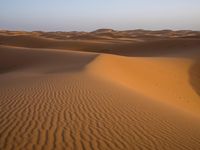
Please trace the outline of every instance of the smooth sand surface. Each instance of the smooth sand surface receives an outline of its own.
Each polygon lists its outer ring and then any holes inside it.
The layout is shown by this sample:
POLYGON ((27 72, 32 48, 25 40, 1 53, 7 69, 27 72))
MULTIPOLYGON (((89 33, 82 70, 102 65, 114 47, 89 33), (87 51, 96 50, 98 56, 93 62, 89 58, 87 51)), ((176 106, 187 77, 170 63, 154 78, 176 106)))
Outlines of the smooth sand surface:
POLYGON ((135 31, 118 32, 111 30, 102 29, 91 33, 70 33, 16 32, 0 31, 0 149, 5 150, 46 150, 53 149, 91 150, 200 150, 200 144, 200 63, 198 58, 200 49, 200 40, 198 36, 199 32, 185 31, 163 31, 155 32, 139 30, 135 31), (91 37, 96 37, 92 41, 91 37))
MULTIPOLYGON (((142 57, 130 58, 113 55, 100 55, 88 66, 89 72, 91 72, 97 76, 100 76, 107 79, 107 80, 116 82, 127 87, 131 88, 135 91, 149 97, 166 102, 172 103, 176 106, 182 108, 187 108, 184 110, 190 110, 192 112, 200 113, 200 99, 198 93, 194 89, 190 82, 189 83, 190 78, 199 78, 199 71, 194 73, 194 77, 189 77, 191 76, 189 72, 190 69, 193 65, 195 63, 194 60, 187 58, 178 58, 160 57, 156 58, 152 57, 144 58, 142 57)), ((194 81, 197 82, 197 79, 194 81)))

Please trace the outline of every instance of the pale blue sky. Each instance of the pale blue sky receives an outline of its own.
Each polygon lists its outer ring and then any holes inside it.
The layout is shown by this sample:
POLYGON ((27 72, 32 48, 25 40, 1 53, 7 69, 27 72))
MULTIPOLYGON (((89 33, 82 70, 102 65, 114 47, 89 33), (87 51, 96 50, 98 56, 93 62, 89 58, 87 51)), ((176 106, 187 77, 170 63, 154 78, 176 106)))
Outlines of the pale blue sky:
POLYGON ((200 30, 200 0, 0 0, 0 29, 21 30, 37 30, 54 31, 59 30, 65 31, 78 30, 91 31, 100 28, 111 28, 119 30, 134 29, 142 28, 143 29, 151 29, 155 30, 160 29, 185 29, 200 30))

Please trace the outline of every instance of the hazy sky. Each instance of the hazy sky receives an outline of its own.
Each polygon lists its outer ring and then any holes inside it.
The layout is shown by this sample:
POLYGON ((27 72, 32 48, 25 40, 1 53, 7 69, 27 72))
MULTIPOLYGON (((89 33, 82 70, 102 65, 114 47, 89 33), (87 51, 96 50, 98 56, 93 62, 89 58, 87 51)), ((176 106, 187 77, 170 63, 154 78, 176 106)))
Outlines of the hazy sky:
POLYGON ((80 31, 81 30, 89 31, 94 30, 98 28, 111 28, 120 30, 131 29, 136 29, 140 28, 145 29, 187 29, 200 30, 200 0, 0 0, 0 29, 23 30, 43 30, 48 31, 63 30, 67 31, 76 30, 80 31))

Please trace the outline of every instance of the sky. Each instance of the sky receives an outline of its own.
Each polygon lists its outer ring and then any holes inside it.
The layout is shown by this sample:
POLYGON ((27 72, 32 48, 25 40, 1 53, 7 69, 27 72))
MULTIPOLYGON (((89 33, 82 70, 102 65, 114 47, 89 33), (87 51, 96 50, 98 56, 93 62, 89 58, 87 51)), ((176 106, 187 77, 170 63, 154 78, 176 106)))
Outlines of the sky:
POLYGON ((167 29, 180 30, 185 29, 196 30, 200 30, 200 0, 0 0, 0 29, 16 30, 39 31, 37 30, 50 31, 92 31, 101 28, 111 28, 117 30, 142 29, 158 30, 163 29, 167 29))

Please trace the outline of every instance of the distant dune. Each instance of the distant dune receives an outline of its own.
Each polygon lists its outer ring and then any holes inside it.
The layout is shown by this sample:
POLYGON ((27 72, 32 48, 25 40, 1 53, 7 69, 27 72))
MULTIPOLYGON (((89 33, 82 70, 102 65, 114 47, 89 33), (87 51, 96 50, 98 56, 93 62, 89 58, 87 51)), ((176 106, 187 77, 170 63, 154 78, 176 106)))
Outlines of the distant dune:
POLYGON ((199 40, 200 42, 200 32, 190 31, 172 31, 168 30, 158 31, 147 31, 143 30, 127 31, 116 31, 109 29, 102 29, 90 33, 84 32, 51 32, 47 33, 43 32, 25 32, 3 31, 0 32, 0 44, 5 45, 22 47, 37 48, 62 49, 67 50, 72 50, 93 52, 115 54, 129 56, 163 56, 171 54, 172 55, 189 51, 197 51, 200 47, 199 40))
POLYGON ((37 32, 0 31, 0 149, 5 150, 17 149, 30 150, 68 149, 75 150, 147 150, 198 150, 200 146, 200 61, 200 32, 194 31, 173 31, 169 30, 153 31, 140 30, 120 31, 109 29, 100 29, 92 32, 37 32))

